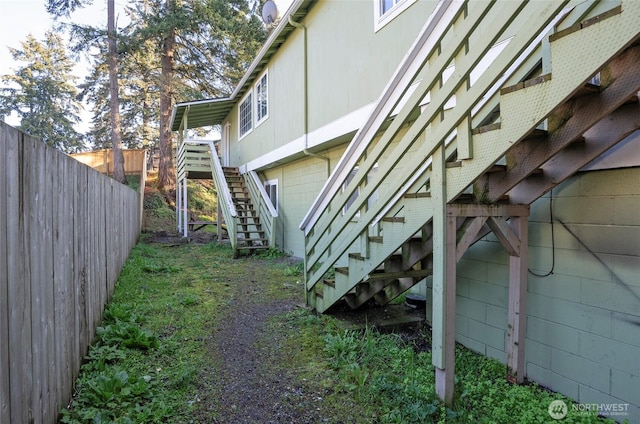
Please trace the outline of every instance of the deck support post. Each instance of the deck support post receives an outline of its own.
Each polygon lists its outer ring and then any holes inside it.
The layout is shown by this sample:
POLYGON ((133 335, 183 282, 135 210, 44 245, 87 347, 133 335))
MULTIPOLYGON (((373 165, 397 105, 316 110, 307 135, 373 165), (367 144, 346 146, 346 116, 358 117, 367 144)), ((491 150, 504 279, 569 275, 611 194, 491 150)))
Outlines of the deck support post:
POLYGON ((188 237, 188 215, 187 182, 187 178, 184 178, 183 181, 183 231, 183 237, 186 238, 188 237))
POLYGON ((179 234, 182 230, 182 220, 181 216, 182 204, 182 199, 180 187, 180 181, 178 178, 176 185, 177 189, 176 190, 176 214, 177 230, 179 234))
MULTIPOLYGON (((524 355, 526 328, 526 303, 528 263, 528 227, 529 205, 517 205, 449 204, 445 206, 444 219, 434 212, 433 225, 434 236, 433 257, 434 263, 433 270, 433 364, 436 368, 436 395, 449 406, 454 397, 455 328, 456 264, 470 245, 477 239, 491 230, 510 256, 509 263, 509 290, 507 352, 508 381, 521 384, 524 380, 524 355), (457 218, 464 218, 468 221, 457 230, 457 218)), ((434 175, 437 168, 434 158, 434 175)), ((439 198, 432 191, 432 198, 439 198)))
POLYGON ((450 406, 453 402, 454 388, 455 350, 455 300, 456 268, 456 216, 447 216, 447 205, 445 157, 443 145, 433 153, 431 195, 434 202, 433 229, 433 265, 432 358, 432 362, 435 367, 436 394, 445 404, 450 406))
POLYGON ((524 360, 525 352, 526 320, 526 302, 528 270, 528 216, 511 217, 511 226, 515 235, 519 237, 519 255, 510 255, 509 262, 509 297, 508 314, 507 351, 507 379, 514 383, 523 383, 525 374, 525 364, 524 360))

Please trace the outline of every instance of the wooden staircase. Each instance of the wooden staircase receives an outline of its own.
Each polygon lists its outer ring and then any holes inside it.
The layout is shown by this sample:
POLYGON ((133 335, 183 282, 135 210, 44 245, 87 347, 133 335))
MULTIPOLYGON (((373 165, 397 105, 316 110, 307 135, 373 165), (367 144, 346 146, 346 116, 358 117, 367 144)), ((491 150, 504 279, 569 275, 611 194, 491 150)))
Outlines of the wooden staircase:
MULTIPOLYGON (((370 302, 385 304, 434 272, 434 244, 443 243, 434 233, 445 221, 454 223, 456 235, 453 250, 457 261, 469 246, 491 231, 516 250, 519 242, 509 227, 508 219, 528 216, 529 205, 640 127, 638 95, 640 88, 640 8, 636 2, 626 1, 620 6, 600 13, 598 1, 589 9, 564 11, 563 20, 576 19, 565 30, 545 37, 553 62, 549 72, 544 72, 542 48, 535 49, 510 76, 512 82, 504 85, 481 107, 475 104, 531 41, 520 32, 474 85, 468 84, 468 75, 476 62, 469 56, 474 50, 470 40, 462 41, 467 57, 455 46, 448 57, 444 45, 437 44, 438 52, 419 59, 439 70, 438 63, 456 62, 456 74, 439 86, 433 85, 427 73, 408 102, 397 115, 386 114, 386 124, 376 131, 377 144, 368 138, 357 162, 359 170, 345 191, 336 190, 313 222, 305 227, 306 245, 307 302, 322 314, 340 302, 354 309, 370 302), (457 95, 456 107, 446 111, 442 106, 452 93, 457 95), (357 189, 359 199, 345 212, 346 202, 357 189), (419 102, 430 90, 432 103, 423 107, 419 102), (373 179, 366 176, 375 162, 378 169, 373 179)), ((466 16, 473 17, 475 7, 486 20, 493 12, 497 23, 504 19, 503 13, 520 13, 518 2, 505 2, 501 11, 481 9, 490 6, 469 2, 466 16)), ((544 28, 560 8, 531 12, 540 22, 528 18, 532 28, 544 28)), ((460 14, 451 20, 461 38, 467 24, 460 14)))
POLYGON ((237 249, 241 250, 252 251, 263 249, 269 248, 269 241, 265 236, 260 219, 252 201, 249 191, 245 183, 245 179, 239 172, 237 168, 231 167, 223 167, 223 172, 231 195, 231 199, 235 207, 237 214, 236 230, 238 242, 237 249))
POLYGON ((178 231, 184 231, 185 237, 188 225, 187 216, 186 182, 187 178, 204 179, 214 179, 218 191, 219 223, 223 220, 236 258, 241 252, 253 252, 270 247, 270 240, 273 234, 274 218, 274 212, 269 210, 270 203, 263 198, 267 195, 261 192, 259 182, 253 181, 254 175, 241 175, 235 167, 222 167, 219 158, 219 151, 213 142, 198 140, 186 140, 181 143, 178 152, 177 165, 178 189, 176 190, 178 215, 178 231), (263 228, 264 223, 260 219, 266 216, 268 231, 263 228), (252 183, 252 191, 247 186, 248 182, 252 183))

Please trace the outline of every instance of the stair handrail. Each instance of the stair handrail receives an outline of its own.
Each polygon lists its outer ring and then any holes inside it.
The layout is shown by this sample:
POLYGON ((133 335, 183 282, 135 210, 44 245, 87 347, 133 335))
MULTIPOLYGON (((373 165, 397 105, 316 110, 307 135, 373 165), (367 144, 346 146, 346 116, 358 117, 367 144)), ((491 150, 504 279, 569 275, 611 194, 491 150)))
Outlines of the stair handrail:
POLYGON ((278 215, 278 214, 269 197, 258 175, 255 171, 250 171, 245 179, 245 180, 250 191, 251 197, 257 201, 257 210, 260 221, 263 225, 266 237, 269 241, 269 246, 272 247, 275 245, 275 227, 278 215))
POLYGON ((316 222, 321 214, 341 188, 341 182, 345 180, 373 139, 381 124, 385 121, 405 95, 421 66, 417 68, 414 63, 415 57, 423 51, 429 51, 435 48, 451 24, 459 14, 465 4, 465 0, 440 0, 434 11, 429 17, 416 39, 384 89, 367 120, 355 135, 306 214, 299 226, 307 235, 316 222))
POLYGON ((214 142, 209 140, 197 140, 189 139, 183 141, 183 146, 190 145, 194 145, 209 146, 209 152, 211 172, 217 188, 218 198, 218 203, 223 214, 224 219, 227 225, 227 231, 230 241, 232 247, 235 251, 237 243, 236 220, 238 215, 232 200, 230 190, 226 180, 220 160, 217 155, 214 142))

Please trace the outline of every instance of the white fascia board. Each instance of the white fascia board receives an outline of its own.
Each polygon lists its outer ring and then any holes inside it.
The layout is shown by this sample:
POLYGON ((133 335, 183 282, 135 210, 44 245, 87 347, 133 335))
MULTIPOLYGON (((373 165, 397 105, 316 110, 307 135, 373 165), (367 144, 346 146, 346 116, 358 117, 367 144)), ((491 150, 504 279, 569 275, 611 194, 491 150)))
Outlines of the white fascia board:
POLYGON ((240 166, 239 169, 242 173, 253 171, 264 168, 269 168, 275 165, 276 163, 304 150, 304 136, 302 136, 270 152, 240 166))
POLYGON ((247 172, 273 166, 273 164, 277 163, 297 154, 303 153, 305 149, 319 147, 328 142, 351 132, 355 131, 360 128, 373 109, 375 103, 370 103, 331 122, 315 130, 308 134, 306 145, 304 135, 297 138, 284 145, 240 166, 239 169, 242 172, 247 172))
POLYGON ((375 102, 372 102, 329 123, 309 133, 308 138, 308 144, 307 148, 317 147, 330 140, 332 140, 359 129, 365 121, 375 106, 375 102))

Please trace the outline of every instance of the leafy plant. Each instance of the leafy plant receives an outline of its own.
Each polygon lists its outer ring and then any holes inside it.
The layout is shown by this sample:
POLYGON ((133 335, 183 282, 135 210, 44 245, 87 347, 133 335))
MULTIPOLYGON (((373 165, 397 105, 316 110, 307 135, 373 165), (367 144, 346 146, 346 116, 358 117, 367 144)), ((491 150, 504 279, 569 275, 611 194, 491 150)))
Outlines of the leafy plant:
POLYGON ((298 262, 292 265, 288 265, 284 267, 284 275, 287 276, 301 276, 304 271, 304 263, 302 262, 298 262))
POLYGON ((264 259, 277 259, 282 258, 287 256, 287 254, 278 248, 276 247, 270 247, 267 249, 261 250, 255 255, 258 257, 264 259))
POLYGON ((158 341, 157 337, 147 330, 143 329, 136 325, 129 323, 119 322, 105 326, 97 328, 97 338, 100 344, 108 346, 120 346, 132 349, 140 349, 144 350, 158 347, 158 341))

